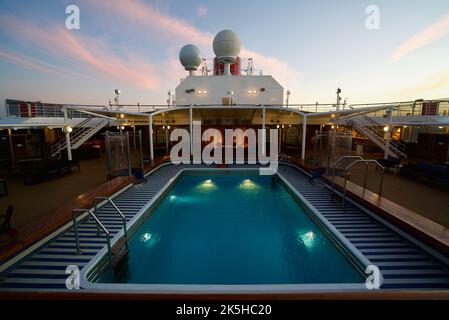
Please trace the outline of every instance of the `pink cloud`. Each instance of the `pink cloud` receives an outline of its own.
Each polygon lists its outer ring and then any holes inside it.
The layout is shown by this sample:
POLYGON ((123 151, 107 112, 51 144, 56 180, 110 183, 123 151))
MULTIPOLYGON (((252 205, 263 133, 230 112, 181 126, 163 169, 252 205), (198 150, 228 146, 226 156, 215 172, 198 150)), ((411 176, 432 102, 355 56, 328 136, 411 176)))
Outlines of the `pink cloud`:
POLYGON ((81 75, 68 70, 56 67, 31 58, 25 56, 17 53, 12 53, 2 49, 0 49, 0 59, 2 59, 9 62, 35 71, 47 73, 59 76, 61 75, 73 77, 75 76, 77 77, 81 75))
POLYGON ((401 59, 405 56, 416 50, 435 42, 440 39, 449 34, 449 15, 447 15, 440 19, 425 29, 419 32, 403 43, 394 51, 392 58, 394 62, 401 59))
MULTIPOLYGON (((198 45, 205 52, 210 52, 214 36, 212 33, 198 30, 197 28, 181 19, 163 13, 152 6, 144 3, 138 0, 119 0, 111 2, 107 7, 104 7, 104 2, 100 0, 90 0, 91 4, 102 10, 109 10, 120 15, 134 24, 138 24, 154 31, 160 38, 175 40, 198 45)), ((253 57, 257 68, 263 68, 266 74, 271 74, 277 78, 282 82, 286 82, 296 86, 301 78, 300 73, 293 69, 285 62, 275 57, 269 56, 243 48, 240 55, 248 58, 253 57)))
POLYGON ((158 79, 155 75, 155 67, 134 56, 130 55, 124 58, 113 55, 110 47, 104 42, 81 35, 75 31, 70 31, 61 26, 42 27, 31 24, 17 18, 1 13, 0 14, 0 26, 9 32, 9 34, 15 38, 32 44, 36 47, 42 49, 50 55, 67 57, 83 65, 87 72, 92 72, 105 78, 118 80, 147 89, 157 89, 158 79))

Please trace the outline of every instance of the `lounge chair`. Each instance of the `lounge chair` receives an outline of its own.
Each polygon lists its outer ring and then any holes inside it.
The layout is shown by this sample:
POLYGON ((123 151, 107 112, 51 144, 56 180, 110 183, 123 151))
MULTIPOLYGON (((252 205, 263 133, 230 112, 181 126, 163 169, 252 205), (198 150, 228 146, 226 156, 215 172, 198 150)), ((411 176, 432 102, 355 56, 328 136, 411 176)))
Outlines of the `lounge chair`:
POLYGON ((0 215, 0 218, 4 218, 4 220, 3 224, 0 225, 0 233, 6 232, 11 230, 11 226, 10 222, 12 217, 13 211, 13 206, 9 205, 7 209, 6 214, 2 215, 0 215))

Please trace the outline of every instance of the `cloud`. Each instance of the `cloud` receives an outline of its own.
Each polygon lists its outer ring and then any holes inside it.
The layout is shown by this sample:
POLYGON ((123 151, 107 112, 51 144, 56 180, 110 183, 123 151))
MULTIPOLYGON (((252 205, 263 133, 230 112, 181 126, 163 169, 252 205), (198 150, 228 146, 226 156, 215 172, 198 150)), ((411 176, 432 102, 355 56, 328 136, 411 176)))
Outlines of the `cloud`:
POLYGON ((449 34, 449 15, 447 15, 440 19, 425 29, 419 32, 403 43, 396 49, 392 56, 392 61, 397 61, 401 59, 412 52, 428 45, 435 42, 440 39, 449 34))
POLYGON ((48 64, 26 56, 16 53, 9 52, 6 50, 0 48, 0 59, 10 62, 25 68, 40 72, 48 73, 54 75, 61 76, 61 75, 65 76, 76 77, 82 76, 81 74, 77 73, 61 68, 53 66, 48 64))
MULTIPOLYGON (((107 79, 113 79, 128 83, 146 89, 157 89, 158 79, 155 75, 155 67, 143 60, 130 54, 125 57, 119 57, 113 54, 112 48, 104 41, 84 36, 76 31, 70 31, 61 26, 55 26, 43 27, 32 24, 20 19, 0 12, 0 26, 12 37, 42 50, 52 56, 68 58, 80 64, 84 68, 86 72, 97 75, 107 79)), ((48 72, 50 65, 43 66, 38 64, 30 58, 22 57, 17 58, 15 62, 34 68, 34 70, 48 72)), ((52 70, 56 70, 55 66, 52 70)))
POLYGON ((434 74, 427 78, 421 81, 411 88, 405 91, 405 93, 414 95, 419 94, 426 94, 431 95, 432 92, 441 89, 445 89, 449 88, 449 69, 448 69, 441 72, 434 74))
MULTIPOLYGON (((201 31, 192 25, 181 19, 161 12, 154 7, 146 4, 138 0, 118 0, 110 3, 105 8, 103 0, 89 0, 90 4, 102 10, 109 10, 132 23, 141 25, 153 30, 156 35, 165 41, 170 38, 171 44, 176 41, 184 43, 191 43, 199 46, 203 52, 211 52, 214 35, 209 32, 201 31)), ((253 58, 257 68, 263 68, 265 74, 271 74, 279 80, 284 85, 298 86, 301 80, 301 74, 292 68, 284 61, 278 58, 243 48, 240 54, 244 57, 253 58)))
POLYGON ((197 11, 197 15, 200 17, 205 17, 207 15, 208 11, 208 7, 204 6, 205 5, 200 5, 199 7, 198 5, 197 11))

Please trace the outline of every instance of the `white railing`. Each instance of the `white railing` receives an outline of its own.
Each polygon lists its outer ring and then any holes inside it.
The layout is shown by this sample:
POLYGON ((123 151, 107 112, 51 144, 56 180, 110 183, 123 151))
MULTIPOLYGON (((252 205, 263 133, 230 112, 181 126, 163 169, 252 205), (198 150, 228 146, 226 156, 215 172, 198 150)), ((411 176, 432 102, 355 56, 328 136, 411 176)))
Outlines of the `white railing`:
MULTIPOLYGON (((55 117, 60 118, 64 117, 63 108, 68 107, 77 108, 75 107, 90 108, 94 111, 108 109, 112 111, 122 112, 150 113, 155 111, 167 109, 175 107, 186 107, 189 105, 176 105, 170 106, 166 104, 132 104, 110 105, 106 107, 102 105, 49 104, 41 103, 31 103, 9 102, 7 101, 6 106, 7 116, 11 116, 27 118, 34 117, 55 117)), ((433 115, 444 116, 449 116, 449 99, 444 100, 432 100, 399 102, 379 103, 361 104, 341 104, 338 110, 355 109, 365 107, 375 107, 392 108, 393 112, 393 116, 429 116, 433 115)), ((333 112, 337 110, 337 106, 333 104, 308 103, 310 104, 301 104, 275 105, 278 107, 286 107, 304 112, 333 112)), ((86 114, 80 111, 73 110, 69 110, 69 118, 86 118, 86 114)), ((386 114, 386 110, 379 110, 367 114, 368 117, 380 117, 386 114)), ((260 107, 260 105, 247 105, 239 104, 239 106, 260 107)), ((209 107, 213 105, 195 105, 196 107, 200 106, 209 107)), ((217 103, 214 107, 222 106, 217 103)), ((274 106, 266 104, 267 107, 274 106)))

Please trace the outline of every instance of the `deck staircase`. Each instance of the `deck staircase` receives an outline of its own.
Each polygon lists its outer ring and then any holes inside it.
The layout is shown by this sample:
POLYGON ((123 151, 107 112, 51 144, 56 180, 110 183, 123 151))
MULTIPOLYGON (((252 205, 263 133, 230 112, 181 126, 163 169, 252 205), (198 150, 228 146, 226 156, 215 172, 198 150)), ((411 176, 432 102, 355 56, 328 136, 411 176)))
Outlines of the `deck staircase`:
MULTIPOLYGON (((362 134, 368 138, 384 151, 386 150, 386 144, 385 133, 383 130, 383 126, 374 120, 365 115, 360 115, 362 116, 353 117, 348 120, 347 124, 351 126, 362 134)), ((388 156, 396 158, 406 158, 405 148, 405 144, 400 140, 396 140, 392 137, 390 140, 388 151, 388 156)))
MULTIPOLYGON (((70 135, 71 141, 71 149, 76 149, 80 147, 84 143, 95 134, 103 128, 109 123, 109 120, 93 116, 91 116, 85 120, 81 122, 75 127, 70 135)), ((65 137, 55 143, 51 147, 51 155, 54 157, 61 153, 61 151, 66 150, 67 146, 65 137)))

